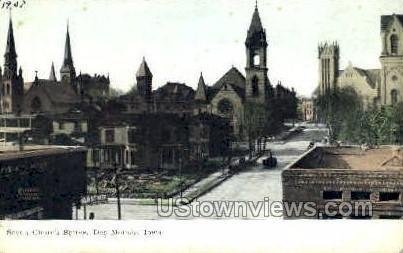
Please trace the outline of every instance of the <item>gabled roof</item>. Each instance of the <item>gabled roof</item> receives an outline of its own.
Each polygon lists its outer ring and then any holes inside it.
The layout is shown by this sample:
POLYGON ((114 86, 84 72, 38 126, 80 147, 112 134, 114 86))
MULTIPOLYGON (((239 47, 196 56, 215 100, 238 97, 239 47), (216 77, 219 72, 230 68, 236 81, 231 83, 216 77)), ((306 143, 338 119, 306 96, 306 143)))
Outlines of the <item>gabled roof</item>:
POLYGON ((179 102, 190 101, 194 99, 194 97, 195 91, 190 87, 182 83, 178 83, 168 82, 168 83, 154 91, 153 95, 156 101, 166 101, 179 102))
POLYGON ((245 87, 246 80, 242 73, 237 69, 237 68, 233 67, 223 75, 213 86, 214 88, 219 89, 221 88, 223 84, 232 84, 240 88, 244 89, 245 87))
POLYGON ((63 84, 59 82, 56 82, 44 79, 39 79, 38 81, 33 83, 25 95, 28 96, 32 93, 36 93, 36 92, 45 94, 54 105, 61 104, 72 104, 80 102, 80 98, 69 84, 63 84))
POLYGON ((385 31, 393 20, 395 15, 399 21, 403 27, 403 15, 401 14, 396 15, 397 14, 392 14, 394 15, 382 15, 381 18, 381 32, 385 31))
POLYGON ((357 67, 353 67, 350 62, 350 65, 344 70, 339 71, 339 76, 349 69, 351 69, 355 71, 361 76, 367 79, 368 83, 369 84, 371 88, 376 88, 376 84, 380 82, 380 69, 362 69, 357 67))

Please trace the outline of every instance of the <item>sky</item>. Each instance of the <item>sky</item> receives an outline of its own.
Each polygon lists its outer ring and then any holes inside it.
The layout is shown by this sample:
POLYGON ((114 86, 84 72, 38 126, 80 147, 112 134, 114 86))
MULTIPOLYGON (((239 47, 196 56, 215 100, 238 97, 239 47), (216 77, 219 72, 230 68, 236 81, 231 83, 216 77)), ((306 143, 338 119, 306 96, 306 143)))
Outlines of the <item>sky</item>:
MULTIPOLYGON (((32 81, 37 70, 39 78, 48 78, 52 61, 54 61, 58 79, 63 57, 67 21, 69 23, 73 57, 77 73, 105 74, 109 73, 112 87, 125 91, 129 90, 135 83, 135 74, 143 58, 145 58, 153 74, 153 89, 160 87, 169 81, 185 83, 195 89, 201 71, 207 84, 212 85, 234 65, 243 73, 246 60, 244 43, 255 5, 255 0, 26 0, 26 5, 22 8, 14 9, 12 13, 18 58, 18 63, 22 66, 25 82, 32 81)), ((267 35, 269 78, 274 85, 280 80, 286 87, 293 87, 299 95, 309 96, 317 86, 318 73, 317 47, 319 42, 337 40, 340 46, 341 54, 340 67, 345 68, 350 60, 354 66, 365 68, 380 68, 379 57, 381 44, 380 37, 380 16, 395 13, 403 13, 403 0, 258 0, 260 16, 267 35)), ((5 50, 9 14, 7 10, 0 8, 0 54, 5 50)), ((4 59, 0 57, 0 64, 3 65, 4 59)))

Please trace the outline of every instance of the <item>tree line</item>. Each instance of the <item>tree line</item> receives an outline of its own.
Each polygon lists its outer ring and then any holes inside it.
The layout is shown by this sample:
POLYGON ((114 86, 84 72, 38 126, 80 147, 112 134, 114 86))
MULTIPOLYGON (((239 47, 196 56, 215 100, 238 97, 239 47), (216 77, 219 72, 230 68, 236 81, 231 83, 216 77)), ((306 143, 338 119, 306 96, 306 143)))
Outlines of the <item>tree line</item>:
POLYGON ((362 97, 356 93, 352 87, 347 86, 342 88, 337 88, 325 94, 318 97, 315 102, 318 118, 321 122, 326 123, 329 129, 331 141, 341 141, 350 144, 365 144, 372 145, 395 144, 403 144, 403 103, 399 103, 394 105, 387 105, 379 106, 375 104, 364 105, 362 97))

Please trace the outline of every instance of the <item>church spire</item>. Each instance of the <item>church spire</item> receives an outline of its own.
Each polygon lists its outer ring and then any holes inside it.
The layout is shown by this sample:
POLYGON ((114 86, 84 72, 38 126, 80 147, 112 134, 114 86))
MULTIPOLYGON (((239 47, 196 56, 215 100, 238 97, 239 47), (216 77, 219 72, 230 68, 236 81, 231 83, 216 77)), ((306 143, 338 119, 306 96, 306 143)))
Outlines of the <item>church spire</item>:
POLYGON ((199 79, 198 86, 196 91, 195 98, 196 100, 205 101, 207 100, 206 87, 205 81, 204 80, 203 75, 201 72, 199 79))
POLYGON ((52 81, 56 82, 57 80, 55 72, 54 63, 52 62, 50 73, 49 80, 52 81))
POLYGON ((74 83, 76 76, 75 68, 74 67, 71 49, 70 35, 69 32, 69 24, 67 24, 67 28, 65 46, 63 64, 60 71, 61 82, 63 83, 67 83, 72 85, 74 83))
POLYGON ((11 15, 10 13, 9 25, 7 37, 7 41, 6 48, 4 56, 5 58, 4 67, 4 71, 5 75, 10 76, 8 77, 16 76, 17 72, 17 56, 16 52, 14 35, 13 30, 13 25, 11 15))
POLYGON ((250 25, 247 34, 246 44, 252 44, 258 42, 263 42, 265 45, 266 39, 266 37, 265 30, 262 25, 257 4, 257 0, 256 3, 254 11, 250 25))
POLYGON ((67 28, 66 37, 65 46, 64 61, 64 65, 73 65, 73 61, 72 57, 71 48, 70 38, 69 31, 69 24, 67 24, 67 28))

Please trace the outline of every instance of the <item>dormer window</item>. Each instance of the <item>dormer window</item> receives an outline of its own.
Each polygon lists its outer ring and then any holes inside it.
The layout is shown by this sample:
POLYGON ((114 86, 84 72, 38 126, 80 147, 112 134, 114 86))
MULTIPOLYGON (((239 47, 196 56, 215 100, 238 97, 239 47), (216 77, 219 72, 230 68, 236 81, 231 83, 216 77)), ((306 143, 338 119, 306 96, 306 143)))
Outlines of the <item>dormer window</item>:
POLYGON ((398 54, 398 48, 399 40, 397 35, 395 34, 393 34, 390 38, 391 49, 391 53, 394 54, 398 54))

